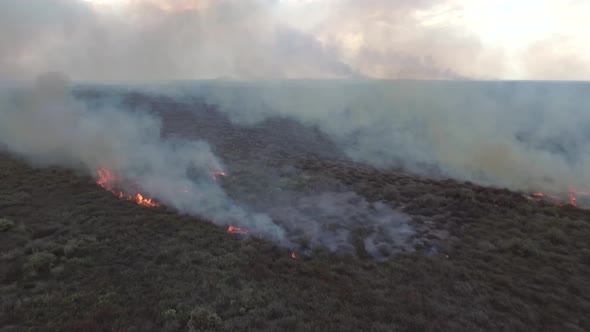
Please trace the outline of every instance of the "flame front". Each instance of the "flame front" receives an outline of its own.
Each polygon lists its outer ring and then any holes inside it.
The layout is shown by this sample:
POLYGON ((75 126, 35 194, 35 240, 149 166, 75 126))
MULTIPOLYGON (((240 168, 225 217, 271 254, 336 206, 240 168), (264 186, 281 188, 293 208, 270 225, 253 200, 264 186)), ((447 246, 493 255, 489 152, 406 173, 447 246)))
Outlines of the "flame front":
POLYGON ((138 193, 134 195, 127 195, 122 192, 115 189, 117 184, 120 180, 112 174, 112 172, 108 169, 102 168, 97 171, 98 178, 96 182, 101 187, 117 196, 120 199, 134 201, 138 204, 143 206, 152 207, 156 207, 160 205, 158 203, 154 202, 152 198, 145 198, 142 194, 138 193))
MULTIPOLYGON (((527 197, 538 202, 543 201, 555 206, 560 207, 568 204, 565 197, 560 197, 546 194, 542 192, 536 192, 527 197)), ((576 207, 579 205, 578 200, 578 196, 590 196, 590 191, 579 191, 573 186, 569 186, 568 189, 567 195, 569 202, 569 205, 576 207)))
POLYGON ((232 225, 230 225, 227 230, 228 233, 237 234, 243 234, 245 235, 249 233, 249 232, 247 229, 241 228, 236 227, 232 225))

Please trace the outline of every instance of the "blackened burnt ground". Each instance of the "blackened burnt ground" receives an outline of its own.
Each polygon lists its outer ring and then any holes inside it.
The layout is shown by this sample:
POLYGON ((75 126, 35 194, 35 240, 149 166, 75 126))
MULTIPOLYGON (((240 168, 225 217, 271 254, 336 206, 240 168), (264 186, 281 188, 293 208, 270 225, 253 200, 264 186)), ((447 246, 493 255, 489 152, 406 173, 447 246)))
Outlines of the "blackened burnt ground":
POLYGON ((590 212, 567 206, 558 208, 529 201, 518 193, 450 180, 435 180, 397 171, 382 171, 347 160, 319 136, 308 142, 305 134, 288 138, 290 131, 313 130, 279 119, 247 128, 235 128, 219 114, 208 113, 216 121, 200 121, 191 106, 169 105, 155 112, 174 106, 176 119, 166 119, 166 135, 200 126, 201 130, 194 130, 195 137, 207 138, 230 172, 222 185, 238 199, 261 208, 273 202, 273 192, 286 191, 300 195, 328 190, 351 190, 371 202, 382 201, 411 215, 416 232, 408 249, 379 262, 367 256, 358 242, 356 255, 315 248, 311 255, 291 259, 289 250, 255 238, 243 239, 198 218, 179 215, 165 208, 146 208, 119 199, 97 186, 89 176, 58 168, 36 169, 6 154, 0 156, 0 321, 3 330, 72 331, 135 330, 215 330, 422 331, 533 330, 578 331, 589 330, 590 295, 590 212))

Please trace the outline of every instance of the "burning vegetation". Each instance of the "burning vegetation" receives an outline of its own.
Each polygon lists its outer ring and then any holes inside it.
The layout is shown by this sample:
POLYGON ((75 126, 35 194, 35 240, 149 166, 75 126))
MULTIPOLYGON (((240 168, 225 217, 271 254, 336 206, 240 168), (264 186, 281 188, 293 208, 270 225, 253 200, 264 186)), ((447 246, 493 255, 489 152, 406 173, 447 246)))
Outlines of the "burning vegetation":
POLYGON ((111 170, 104 168, 100 168, 102 169, 97 170, 97 174, 98 178, 96 182, 99 186, 112 193, 120 199, 131 201, 133 201, 140 205, 148 207, 156 207, 161 204, 157 203, 151 198, 144 197, 141 193, 138 192, 134 194, 125 194, 122 190, 118 189, 122 184, 122 180, 115 176, 113 174, 111 170))
MULTIPOLYGON (((136 202, 139 205, 150 207, 157 207, 161 205, 152 198, 145 197, 140 191, 139 185, 135 182, 122 179, 114 175, 112 171, 106 168, 99 168, 96 173, 98 178, 96 182, 99 186, 112 193, 120 199, 136 202), (133 187, 137 192, 134 194, 126 194, 123 190, 119 189, 122 187, 133 187)), ((210 172, 211 181, 218 181, 220 177, 226 176, 226 173, 220 170, 210 172)), ((178 193, 188 193, 189 189, 178 189, 178 193)))
POLYGON ((590 196, 590 191, 581 191, 577 190, 574 186, 568 186, 567 198, 563 197, 566 195, 552 195, 541 192, 535 192, 528 196, 527 197, 528 199, 539 202, 544 202, 557 207, 568 205, 568 204, 574 207, 585 208, 588 203, 584 198, 581 203, 579 197, 585 198, 590 196))
POLYGON ((232 225, 231 225, 229 226, 228 227, 227 232, 231 234, 240 234, 245 235, 249 234, 249 231, 247 229, 236 227, 232 225))

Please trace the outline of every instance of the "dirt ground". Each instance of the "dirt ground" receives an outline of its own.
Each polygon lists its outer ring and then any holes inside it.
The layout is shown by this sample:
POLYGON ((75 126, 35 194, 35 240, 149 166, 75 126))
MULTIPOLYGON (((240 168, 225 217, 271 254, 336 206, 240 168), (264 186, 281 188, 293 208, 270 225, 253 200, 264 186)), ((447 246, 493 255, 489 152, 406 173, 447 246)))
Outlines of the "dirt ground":
MULTIPOLYGON (((417 176, 401 170, 380 170, 346 159, 333 144, 313 128, 305 128, 284 119, 275 119, 247 128, 237 128, 216 112, 193 112, 194 107, 174 105, 174 113, 164 114, 172 106, 164 100, 150 103, 150 111, 165 116, 164 134, 207 139, 229 169, 222 185, 230 195, 245 204, 265 208, 281 199, 280 191, 304 195, 330 190, 351 190, 369 202, 381 202, 410 216, 415 234, 394 253, 378 261, 366 253, 362 243, 351 239, 355 252, 332 252, 317 246, 293 260, 291 250, 257 238, 228 234, 225 229, 197 217, 182 215, 165 207, 147 208, 122 200, 99 187, 91 176, 60 168, 36 168, 8 154, 0 154, 0 331, 384 331, 590 331, 590 211, 567 206, 557 207, 527 199, 522 193, 446 179, 417 176)), ((131 96, 126 101, 137 106, 143 99, 131 96)))

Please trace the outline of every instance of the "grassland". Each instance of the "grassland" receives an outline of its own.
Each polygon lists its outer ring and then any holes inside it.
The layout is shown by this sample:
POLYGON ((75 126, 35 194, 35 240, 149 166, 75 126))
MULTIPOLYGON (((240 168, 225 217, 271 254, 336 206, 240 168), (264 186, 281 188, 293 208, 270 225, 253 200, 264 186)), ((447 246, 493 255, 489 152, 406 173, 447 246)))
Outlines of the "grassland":
POLYGON ((180 215, 166 208, 147 208, 123 201, 98 187, 92 178, 61 168, 34 168, 13 157, 0 154, 0 331, 413 331, 590 331, 590 212, 567 206, 558 208, 530 201, 519 194, 501 189, 485 188, 469 183, 421 178, 397 172, 382 172, 369 167, 317 159, 291 161, 306 174, 337 179, 372 201, 382 200, 410 213, 418 229, 425 229, 423 245, 417 244, 415 251, 398 254, 381 263, 362 256, 316 251, 293 260, 288 250, 255 238, 246 239, 228 234, 225 230, 199 218, 180 215))

